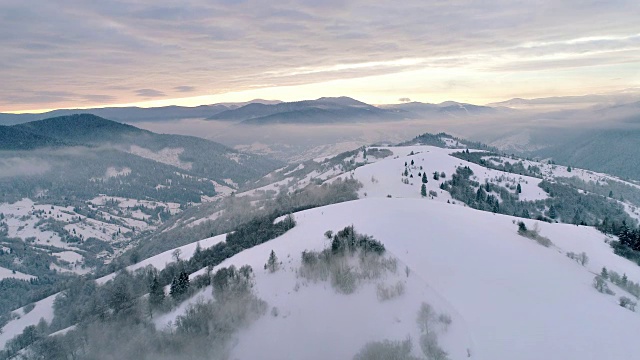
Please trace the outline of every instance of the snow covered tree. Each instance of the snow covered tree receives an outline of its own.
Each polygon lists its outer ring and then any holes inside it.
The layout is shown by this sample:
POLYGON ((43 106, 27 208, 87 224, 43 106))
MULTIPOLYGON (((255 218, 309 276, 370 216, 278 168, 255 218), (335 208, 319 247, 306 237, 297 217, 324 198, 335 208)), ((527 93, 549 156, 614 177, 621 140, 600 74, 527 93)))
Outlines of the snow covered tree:
POLYGON ((516 189, 518 194, 522 193, 522 189, 520 184, 518 182, 517 187, 516 189))
POLYGON ((572 170, 571 166, 568 166, 567 169, 568 172, 571 172, 572 170))
POLYGON ((412 158, 411 163, 412 167, 414 165, 414 161, 412 158))
POLYGON ((164 302, 165 296, 164 290, 160 283, 155 275, 149 289, 149 302, 152 307, 156 307, 160 306, 164 302))
POLYGON ((433 173, 433 179, 437 181, 438 179, 439 181, 440 176, 438 172, 437 171, 433 173))
POLYGON ((182 271, 177 278, 173 279, 170 290, 170 294, 174 299, 178 299, 185 294, 188 290, 190 283, 188 274, 184 271, 182 271))
POLYGON ((603 266, 600 276, 606 280, 609 277, 608 272, 605 266, 604 268, 603 266))
POLYGON ((424 184, 428 183, 428 179, 427 178, 426 173, 427 172, 423 173, 422 178, 422 183, 424 184))
POLYGON ((426 185, 424 184, 422 184, 421 189, 421 195, 422 197, 426 197, 427 196, 426 185))
POLYGON ((264 268, 269 270, 269 272, 273 273, 278 270, 279 266, 277 257, 274 251, 272 250, 269 257, 267 262, 264 266, 264 268))

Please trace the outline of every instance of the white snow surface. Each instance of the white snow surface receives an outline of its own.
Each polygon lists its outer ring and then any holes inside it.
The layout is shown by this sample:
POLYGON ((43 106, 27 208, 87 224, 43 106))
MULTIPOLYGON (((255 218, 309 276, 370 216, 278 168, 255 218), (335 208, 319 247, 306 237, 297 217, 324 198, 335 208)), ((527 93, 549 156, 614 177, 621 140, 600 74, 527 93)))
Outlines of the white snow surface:
MULTIPOLYGON (((452 359, 466 359, 468 348, 472 359, 631 359, 637 351, 635 344, 636 330, 640 325, 640 315, 618 306, 617 297, 625 294, 620 289, 615 297, 598 293, 592 286, 593 276, 604 266, 637 281, 640 277, 640 267, 614 254, 601 233, 592 228, 572 225, 540 223, 533 220, 526 221, 529 228, 538 223, 541 234, 551 239, 555 246, 547 248, 518 235, 514 217, 494 214, 425 199, 378 199, 359 200, 309 210, 294 214, 298 225, 279 238, 247 250, 225 261, 217 267, 250 264, 256 274, 256 294, 278 310, 281 316, 266 315, 240 334, 231 359, 349 359, 368 341, 413 339, 415 353, 418 347, 415 318, 419 303, 423 301, 452 316, 453 322, 449 331, 441 336, 440 342, 452 359), (337 295, 328 284, 304 285, 296 292, 293 287, 304 280, 296 278, 294 269, 299 266, 301 250, 321 249, 329 244, 322 234, 327 230, 336 231, 353 224, 358 232, 371 235, 384 243, 389 253, 411 268, 406 293, 401 297, 381 304, 376 298, 372 286, 364 286, 352 295, 337 295), (284 267, 273 275, 262 269, 272 249, 284 267), (591 261, 584 267, 566 257, 568 251, 587 253, 591 261)), ((161 319, 168 322, 186 308, 182 305, 178 311, 161 319)), ((199 296, 210 299, 210 291, 203 291, 199 296)))
POLYGON ((0 348, 4 348, 6 342, 22 332, 24 328, 31 325, 35 325, 42 319, 50 323, 53 318, 53 304, 57 293, 35 303, 35 307, 29 313, 24 314, 23 308, 13 311, 21 317, 9 322, 0 330, 0 348))
POLYGON ((22 280, 26 280, 35 279, 36 277, 31 275, 25 274, 17 271, 16 270, 15 275, 12 270, 2 267, 0 267, 0 280, 2 279, 9 278, 13 278, 22 280))

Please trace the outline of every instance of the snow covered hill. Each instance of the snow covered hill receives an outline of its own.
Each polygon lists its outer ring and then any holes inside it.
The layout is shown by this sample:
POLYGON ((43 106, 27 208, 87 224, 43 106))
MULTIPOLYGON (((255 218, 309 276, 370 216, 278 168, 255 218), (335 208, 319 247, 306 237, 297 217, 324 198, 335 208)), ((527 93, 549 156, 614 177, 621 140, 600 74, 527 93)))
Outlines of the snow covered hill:
MULTIPOLYGON (((605 267, 633 282, 640 281, 640 266, 615 254, 608 243, 612 239, 592 227, 540 221, 476 210, 455 199, 440 186, 461 168, 469 168, 472 172, 470 179, 480 184, 496 184, 523 201, 547 200, 551 196, 538 186, 543 182, 577 176, 586 182, 624 181, 602 174, 529 161, 524 164, 541 168, 542 176, 536 177, 515 174, 488 168, 450 155, 458 149, 414 145, 395 147, 369 147, 341 156, 293 165, 275 171, 256 184, 257 188, 239 193, 236 197, 249 199, 299 190, 311 184, 329 183, 352 178, 362 182, 358 200, 293 213, 297 225, 280 237, 236 254, 214 268, 213 272, 224 267, 250 265, 254 273, 254 293, 268 305, 268 311, 249 326, 235 334, 230 359, 350 359, 372 342, 411 340, 411 355, 422 359, 425 333, 437 333, 438 343, 451 359, 629 359, 635 357, 635 334, 640 325, 640 316, 629 306, 620 306, 620 297, 636 298, 627 289, 607 281, 615 296, 600 292, 594 287, 594 278, 605 267), (328 280, 313 281, 304 275, 303 251, 319 252, 332 245, 324 234, 328 229, 334 233, 352 225, 358 233, 372 236, 386 247, 385 259, 396 264, 380 275, 359 281, 352 294, 340 291, 328 280), (427 305, 431 312, 429 329, 420 326, 419 314, 427 305), (264 267, 273 251, 278 258, 279 270, 272 272, 264 267), (518 233, 520 220, 529 229, 535 229, 536 236, 523 236, 518 233), (545 247, 531 238, 547 238, 552 245, 545 247), (573 260, 574 254, 583 254, 583 264, 573 260)), ((43 318, 51 322, 54 295, 37 303, 30 313, 21 308, 13 312, 21 318, 10 321, 2 330, 0 345, 43 318)), ((214 299, 211 285, 168 312, 153 317, 157 330, 173 332, 178 318, 186 313, 190 306, 214 299)), ((176 259, 173 249, 128 267, 131 271, 151 265, 161 270, 176 259)), ((203 213, 174 223, 173 227, 188 226, 219 215, 203 213)), ((225 240, 224 234, 199 241, 204 250, 225 240)), ((193 243, 180 247, 179 255, 185 260, 194 254, 197 244, 193 243)), ((636 211, 628 200, 615 200, 625 204, 630 215, 636 211)), ((352 270, 357 271, 358 258, 346 261, 352 270)), ((205 268, 190 275, 192 279, 207 272, 205 268)), ((114 277, 110 275, 97 280, 101 285, 114 277)), ((517 161, 503 156, 500 163, 517 161)), ((634 183, 623 183, 629 188, 638 189, 634 183)))
MULTIPOLYGON (((256 273, 256 293, 280 314, 266 315, 240 334, 233 354, 236 359, 308 359, 351 358, 366 342, 412 338, 415 346, 419 335, 415 317, 423 301, 453 318, 449 330, 442 336, 442 344, 452 359, 468 358, 467 348, 473 359, 630 359, 635 353, 635 330, 640 324, 640 315, 618 306, 617 296, 628 295, 618 288, 616 296, 601 294, 592 287, 593 276, 604 267, 640 280, 640 267, 613 254, 603 235, 592 228, 527 221, 528 226, 539 225, 541 235, 548 237, 555 245, 548 249, 527 238, 518 235, 514 217, 493 214, 425 199, 365 199, 304 211, 294 215, 298 225, 282 237, 245 251, 222 263, 219 267, 250 264, 256 273), (399 261, 400 274, 390 275, 382 281, 391 284, 402 280, 407 288, 404 294, 385 302, 376 299, 374 283, 364 286, 351 295, 338 294, 327 284, 305 284, 295 271, 301 266, 301 252, 305 250, 321 250, 329 241, 321 235, 327 230, 338 230, 350 225, 362 233, 371 235, 384 244, 391 255, 399 261), (282 262, 282 269, 272 274, 263 268, 272 249, 282 262), (590 262, 582 266, 568 258, 565 252, 587 252, 590 262), (409 268, 409 276, 405 278, 404 265, 409 268)), ((170 315, 157 322, 163 328, 162 321, 172 320, 170 315)), ((206 290, 202 296, 212 297, 206 290)))

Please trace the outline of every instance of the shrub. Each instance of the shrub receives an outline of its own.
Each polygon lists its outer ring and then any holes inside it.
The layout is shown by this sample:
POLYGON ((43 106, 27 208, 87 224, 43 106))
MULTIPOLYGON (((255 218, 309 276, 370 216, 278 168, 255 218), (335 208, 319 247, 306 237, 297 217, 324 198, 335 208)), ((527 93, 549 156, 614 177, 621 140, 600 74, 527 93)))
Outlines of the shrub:
POLYGON ((623 296, 619 298, 619 304, 620 306, 628 309, 635 312, 635 308, 637 304, 638 303, 634 302, 629 298, 625 296, 623 296))
POLYGON ((525 222, 520 221, 518 224, 518 234, 524 237, 534 240, 539 244, 543 246, 548 247, 552 246, 553 244, 549 238, 539 235, 539 229, 537 223, 533 229, 527 229, 525 222))
POLYGON ((438 342, 437 335, 434 333, 426 333, 421 336, 420 341, 420 346, 425 356, 430 360, 445 360, 449 359, 447 354, 440 346, 438 342))
POLYGON ((30 312, 35 308, 35 304, 33 303, 31 303, 23 307, 24 314, 28 314, 30 312))
POLYGON ((600 275, 598 275, 594 277, 593 284, 594 288, 601 293, 604 293, 610 295, 614 295, 614 292, 610 290, 604 277, 600 275))
POLYGON ((417 360, 419 359, 411 355, 412 344, 410 339, 401 342, 399 341, 393 341, 385 340, 381 342, 372 342, 368 343, 354 356, 353 360, 417 360))
POLYGON ((405 291, 405 287, 403 282, 399 281, 394 285, 389 286, 384 284, 378 284, 376 289, 377 293, 378 300, 382 301, 386 301, 403 295, 405 291))

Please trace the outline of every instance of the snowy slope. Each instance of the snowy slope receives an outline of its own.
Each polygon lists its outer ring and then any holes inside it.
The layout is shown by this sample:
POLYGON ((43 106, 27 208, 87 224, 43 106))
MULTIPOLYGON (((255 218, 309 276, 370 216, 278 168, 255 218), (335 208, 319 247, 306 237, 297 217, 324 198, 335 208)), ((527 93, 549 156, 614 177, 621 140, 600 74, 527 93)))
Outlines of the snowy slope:
POLYGON ((13 278, 23 280, 27 280, 34 279, 37 277, 30 275, 19 272, 16 271, 15 274, 12 270, 2 267, 0 267, 0 280, 2 279, 9 278, 13 278))
POLYGON ((364 187, 359 192, 361 198, 365 197, 385 197, 389 194, 393 197, 412 198, 421 198, 420 190, 422 183, 418 173, 426 172, 428 177, 427 192, 431 190, 437 192, 438 196, 433 199, 445 202, 451 198, 448 193, 439 189, 439 185, 450 178, 458 166, 468 166, 474 173, 473 179, 483 184, 485 180, 501 185, 521 183, 522 193, 518 195, 521 200, 535 200, 544 199, 548 196, 538 185, 542 179, 526 176, 513 174, 497 170, 489 169, 473 163, 459 159, 449 154, 461 151, 457 149, 447 149, 430 146, 404 146, 402 147, 376 147, 380 149, 386 149, 392 151, 394 155, 365 166, 360 167, 348 173, 341 175, 342 178, 354 177, 363 183, 364 187), (401 183, 406 161, 409 174, 409 185, 401 183), (446 178, 434 181, 432 174, 437 171, 438 173, 445 172, 446 178), (414 165, 409 165, 413 159, 414 165))
POLYGON ((34 303, 35 307, 25 315, 22 307, 12 312, 20 317, 9 322, 5 326, 0 329, 0 348, 4 348, 6 342, 22 332, 25 327, 32 325, 37 325, 41 318, 50 323, 54 316, 53 305, 55 298, 58 295, 56 294, 34 303))
MULTIPOLYGON (((170 263, 175 262, 174 255, 175 250, 179 250, 179 259, 188 259, 192 257, 198 245, 203 249, 209 248, 225 240, 226 234, 220 235, 189 244, 167 251, 146 259, 136 264, 128 266, 126 269, 129 271, 134 271, 150 265, 159 270, 163 269, 170 263)), ((98 284, 102 284, 114 278, 116 273, 107 275, 96 280, 98 284)))
POLYGON ((416 343, 415 316, 418 302, 425 301, 454 319, 450 330, 441 340, 452 359, 465 359, 469 348, 473 359, 631 359, 636 352, 635 334, 640 325, 640 315, 618 306, 615 297, 598 293, 592 286, 593 276, 603 266, 627 275, 634 281, 640 280, 640 267, 613 254, 602 234, 592 228, 572 225, 539 223, 541 234, 548 237, 556 246, 547 248, 519 235, 513 217, 493 214, 425 199, 365 199, 309 210, 295 214, 298 225, 280 238, 245 251, 224 262, 221 266, 250 264, 255 270, 257 294, 283 315, 276 317, 267 315, 241 334, 233 358, 242 359, 308 359, 351 358, 365 342, 387 339, 402 340, 411 335, 416 343), (353 295, 337 295, 328 284, 312 285, 295 290, 297 280, 293 271, 299 264, 301 250, 320 249, 327 243, 322 235, 328 228, 335 231, 353 224, 358 232, 371 235, 384 243, 390 253, 411 269, 406 292, 401 298, 380 304, 370 288, 364 287, 353 295), (286 269, 270 274, 262 268, 273 248, 286 269), (564 255, 568 251, 586 251, 591 260, 584 268, 564 255))
MULTIPOLYGON (((232 359, 350 359, 366 342, 412 338, 415 356, 420 354, 417 342, 419 337, 415 318, 421 302, 429 303, 439 312, 449 314, 453 321, 448 331, 441 334, 441 343, 453 359, 505 359, 633 359, 635 330, 640 328, 640 316, 617 305, 618 296, 632 296, 615 287, 616 297, 598 293, 592 286, 593 277, 604 266, 621 274, 625 273, 633 281, 640 281, 640 266, 614 255, 603 234, 592 228, 525 220, 528 227, 539 226, 540 233, 552 241, 554 246, 547 248, 517 234, 517 218, 473 210, 456 201, 454 206, 448 193, 439 189, 440 182, 450 179, 457 166, 470 166, 477 182, 491 181, 503 185, 521 184, 523 200, 545 199, 547 195, 538 186, 541 179, 497 171, 450 156, 456 150, 425 146, 377 147, 394 153, 388 158, 367 160, 367 164, 344 173, 339 166, 308 174, 301 178, 286 178, 280 182, 291 186, 288 191, 305 186, 315 180, 332 181, 338 178, 355 178, 363 183, 359 200, 295 213, 297 226, 279 238, 245 251, 225 261, 217 267, 251 264, 256 275, 256 293, 273 308, 277 308, 278 316, 267 314, 239 335, 232 359), (385 244, 389 254, 398 260, 400 271, 381 280, 385 285, 403 281, 407 293, 384 303, 376 299, 376 282, 365 284, 353 295, 338 295, 328 283, 306 283, 296 276, 302 250, 320 250, 328 244, 322 234, 327 230, 336 231, 353 224, 358 232, 371 235, 385 244), (272 275, 263 269, 271 250, 275 251, 284 268, 272 275), (427 191, 434 191, 438 196, 423 198, 420 194, 421 180, 417 173, 426 171, 428 176, 427 191), (565 257, 568 251, 587 254, 591 261, 584 267, 565 257), (446 177, 437 181, 432 178, 435 171, 445 173, 446 177), (403 268, 410 267, 410 275, 406 278, 403 268), (405 168, 413 178, 403 176, 405 168)), ((164 329, 194 301, 212 299, 211 288, 206 288, 172 312, 153 319, 159 329, 164 329)), ((0 337, 0 345, 40 319, 25 317, 8 323, 0 337)), ((171 250, 127 268, 133 270, 149 265, 161 269, 173 260, 171 250)), ((45 299, 35 306, 43 315, 51 313, 52 301, 45 299)), ((181 258, 187 259, 195 252, 196 242, 181 247, 181 258)), ((223 235, 199 241, 203 249, 225 240, 223 235)), ((359 153, 346 161, 365 162, 359 153)), ((280 184, 270 184, 260 190, 277 190, 280 184)), ((97 280, 103 283, 114 277, 110 275, 97 280)), ((237 196, 257 195, 253 190, 237 196)), ((204 269, 190 276, 204 273, 204 269)))

